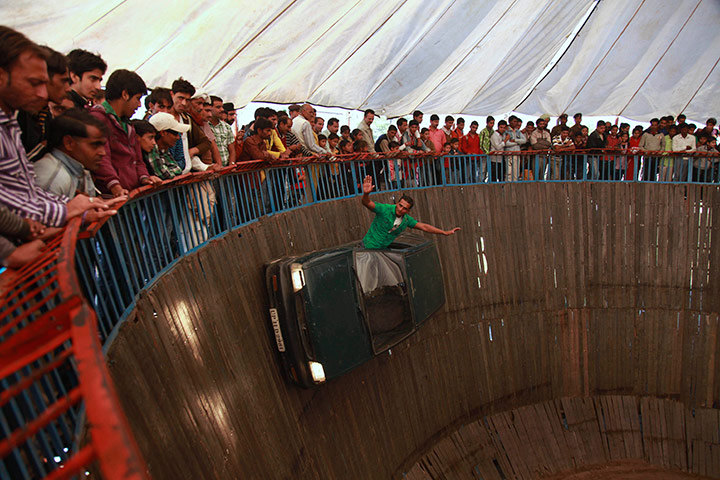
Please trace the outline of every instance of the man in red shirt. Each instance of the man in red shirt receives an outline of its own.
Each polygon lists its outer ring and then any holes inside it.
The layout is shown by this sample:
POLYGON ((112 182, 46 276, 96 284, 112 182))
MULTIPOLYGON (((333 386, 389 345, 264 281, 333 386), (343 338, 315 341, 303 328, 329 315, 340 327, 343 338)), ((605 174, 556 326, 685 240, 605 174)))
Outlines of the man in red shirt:
POLYGON ((456 137, 459 141, 464 135, 464 128, 465 122, 464 118, 461 117, 457 119, 456 124, 456 128, 452 130, 451 137, 451 139, 456 137))
POLYGON ((470 155, 479 155, 482 153, 480 149, 479 136, 477 132, 479 125, 477 121, 473 121, 470 126, 469 133, 461 137, 460 144, 460 150, 464 153, 470 155))
MULTIPOLYGON (((481 151, 479 134, 477 132, 479 125, 477 121, 473 121, 470 125, 470 131, 460 139, 460 151, 468 155, 480 155, 484 152, 481 151)), ((477 168, 482 160, 472 157, 468 157, 463 163, 463 178, 466 183, 470 183, 477 178, 477 168)))
POLYGON ((133 127, 128 121, 140 105, 140 99, 147 91, 145 84, 141 77, 133 71, 115 70, 108 80, 106 88, 106 99, 102 104, 91 108, 90 113, 103 122, 109 132, 106 153, 94 174, 95 183, 101 192, 117 197, 143 185, 161 183, 161 179, 149 173, 144 162, 138 138, 133 127))

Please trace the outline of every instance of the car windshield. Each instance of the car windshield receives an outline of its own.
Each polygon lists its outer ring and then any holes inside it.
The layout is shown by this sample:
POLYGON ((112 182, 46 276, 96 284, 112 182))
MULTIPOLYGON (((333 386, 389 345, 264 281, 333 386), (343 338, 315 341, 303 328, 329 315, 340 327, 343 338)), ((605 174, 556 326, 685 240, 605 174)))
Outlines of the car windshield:
POLYGON ((356 271, 362 292, 366 321, 372 337, 373 349, 377 353, 394 345, 413 331, 413 324, 406 279, 404 273, 404 259, 402 254, 389 251, 373 251, 361 250, 355 252, 355 261, 356 271))

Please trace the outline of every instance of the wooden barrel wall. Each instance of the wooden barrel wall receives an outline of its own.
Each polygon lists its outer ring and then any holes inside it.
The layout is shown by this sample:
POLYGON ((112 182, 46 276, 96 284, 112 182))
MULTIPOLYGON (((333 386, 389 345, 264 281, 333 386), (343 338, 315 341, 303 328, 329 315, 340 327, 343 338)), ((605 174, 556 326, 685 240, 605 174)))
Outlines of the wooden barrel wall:
MULTIPOLYGON (((420 220, 445 228, 460 225, 463 230, 452 237, 437 237, 447 295, 447 305, 408 340, 343 377, 311 391, 288 385, 281 375, 268 325, 262 264, 276 257, 319 249, 361 238, 372 218, 356 198, 318 204, 270 217, 227 234, 179 263, 139 297, 136 307, 108 351, 109 364, 135 435, 155 479, 246 478, 368 479, 399 478, 410 472, 436 478, 477 478, 471 470, 460 476, 422 472, 423 461, 460 429, 486 417, 531 405, 553 405, 561 401, 600 402, 606 396, 620 396, 639 405, 647 398, 671 400, 681 406, 670 410, 685 419, 694 408, 708 409, 715 415, 703 435, 686 434, 683 445, 704 441, 702 466, 691 456, 681 464, 642 452, 640 457, 654 464, 720 478, 717 415, 720 397, 720 366, 718 362, 719 243, 710 240, 720 237, 720 192, 717 187, 649 184, 530 183, 426 189, 410 192, 417 202, 412 214, 420 220)), ((523 463, 538 466, 522 478, 559 473, 568 463, 543 456, 523 463)), ((600 459, 636 458, 633 448, 624 454, 575 458, 575 469, 600 459)), ((575 433, 579 448, 590 449, 597 436, 575 433)), ((388 193, 373 200, 393 202, 388 193)))

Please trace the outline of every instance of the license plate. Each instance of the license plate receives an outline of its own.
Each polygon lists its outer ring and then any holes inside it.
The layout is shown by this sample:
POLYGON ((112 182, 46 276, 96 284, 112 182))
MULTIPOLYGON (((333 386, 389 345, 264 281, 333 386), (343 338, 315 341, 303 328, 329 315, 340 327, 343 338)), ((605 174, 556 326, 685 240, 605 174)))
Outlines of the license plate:
POLYGON ((284 342, 279 324, 279 321, 277 309, 271 307, 270 312, 270 317, 274 333, 277 346, 280 352, 285 352, 285 347, 284 342))

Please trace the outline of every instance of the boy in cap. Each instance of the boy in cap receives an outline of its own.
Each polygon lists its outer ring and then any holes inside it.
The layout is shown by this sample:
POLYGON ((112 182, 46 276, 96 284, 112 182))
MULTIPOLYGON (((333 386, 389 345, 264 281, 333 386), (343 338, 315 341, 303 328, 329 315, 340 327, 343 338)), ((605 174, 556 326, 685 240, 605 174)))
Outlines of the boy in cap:
POLYGON ((148 155, 148 162, 155 175, 164 180, 171 179, 178 175, 182 174, 183 169, 179 166, 168 149, 176 144, 181 134, 189 131, 190 125, 181 123, 176 120, 172 114, 160 112, 152 116, 149 121, 155 128, 157 132, 155 136, 156 144, 148 155))

